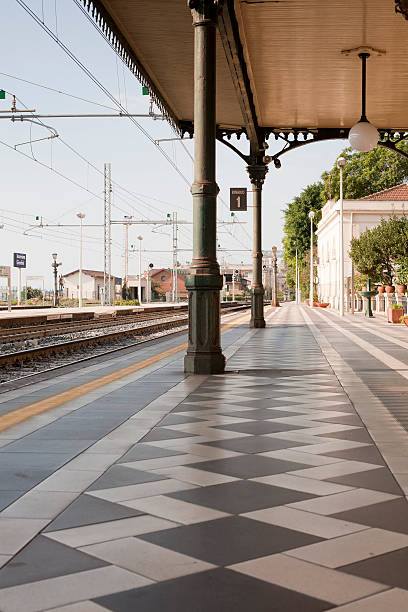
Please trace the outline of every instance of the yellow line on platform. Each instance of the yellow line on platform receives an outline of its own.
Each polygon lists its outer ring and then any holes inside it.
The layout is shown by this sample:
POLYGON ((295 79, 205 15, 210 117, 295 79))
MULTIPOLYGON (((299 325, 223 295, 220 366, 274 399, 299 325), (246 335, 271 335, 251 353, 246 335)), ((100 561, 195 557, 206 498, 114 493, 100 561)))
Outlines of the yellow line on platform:
MULTIPOLYGON (((183 343, 156 355, 138 362, 101 377, 45 399, 36 402, 10 412, 0 417, 0 431, 4 430, 23 422, 29 418, 40 414, 55 408, 67 402, 77 398, 85 394, 96 390, 106 385, 116 381, 156 363, 181 351, 187 349, 187 343, 183 343)), ((250 315, 246 314, 238 318, 232 322, 222 326, 221 331, 226 331, 237 325, 250 315)))

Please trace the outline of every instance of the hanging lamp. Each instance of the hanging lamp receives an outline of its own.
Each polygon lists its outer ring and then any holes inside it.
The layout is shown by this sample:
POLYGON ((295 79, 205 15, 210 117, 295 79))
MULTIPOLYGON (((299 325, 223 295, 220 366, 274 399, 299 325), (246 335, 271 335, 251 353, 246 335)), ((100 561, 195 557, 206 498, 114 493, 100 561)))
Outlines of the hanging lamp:
POLYGON ((377 129, 368 120, 366 116, 366 62, 368 57, 370 57, 370 53, 366 52, 363 52, 358 54, 362 61, 362 114, 360 120, 350 129, 348 137, 351 147, 358 152, 369 152, 377 145, 379 137, 377 129))

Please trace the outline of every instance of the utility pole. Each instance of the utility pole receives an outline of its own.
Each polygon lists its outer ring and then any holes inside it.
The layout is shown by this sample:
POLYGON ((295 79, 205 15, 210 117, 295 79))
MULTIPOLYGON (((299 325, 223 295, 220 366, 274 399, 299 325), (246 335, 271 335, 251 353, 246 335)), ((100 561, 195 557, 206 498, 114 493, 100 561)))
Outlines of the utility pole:
POLYGON ((79 307, 82 307, 83 303, 83 289, 82 280, 83 272, 82 274, 83 264, 83 256, 82 247, 83 239, 82 241, 83 235, 83 220, 85 217, 85 213, 77 213, 77 216, 80 220, 80 247, 79 270, 79 307))
POLYGON ((124 216, 125 238, 125 264, 124 279, 124 283, 122 283, 122 287, 126 287, 126 295, 127 297, 128 289, 128 267, 129 247, 128 248, 129 241, 128 243, 129 237, 129 223, 126 221, 132 219, 132 216, 128 216, 126 215, 124 216))
POLYGON ((172 299, 173 302, 177 302, 178 298, 178 233, 177 212, 173 212, 172 218, 173 240, 172 244, 173 250, 173 276, 172 299))
POLYGON ((112 190, 111 179, 111 163, 105 163, 104 166, 104 290, 105 302, 111 305, 112 301, 111 280, 111 194, 112 190))

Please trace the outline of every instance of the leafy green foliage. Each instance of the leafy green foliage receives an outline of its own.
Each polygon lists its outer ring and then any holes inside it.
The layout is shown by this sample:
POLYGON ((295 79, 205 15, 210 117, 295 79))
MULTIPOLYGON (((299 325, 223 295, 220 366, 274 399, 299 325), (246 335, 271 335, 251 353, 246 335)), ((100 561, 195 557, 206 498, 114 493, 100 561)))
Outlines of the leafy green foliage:
POLYGON ((408 271, 408 218, 393 216, 386 220, 382 219, 379 225, 362 233, 359 238, 353 238, 351 242, 350 256, 357 270, 377 283, 392 285, 393 280, 400 280, 404 271, 408 271))
MULTIPOLYGON (((310 245, 310 225, 309 212, 313 209, 316 213, 314 220, 314 228, 316 228, 321 216, 321 209, 324 203, 322 196, 323 183, 316 183, 308 186, 289 204, 284 212, 285 221, 284 228, 285 236, 283 240, 284 258, 288 266, 287 280, 289 288, 295 286, 296 247, 298 250, 298 264, 301 270, 300 277, 301 290, 305 296, 308 291, 309 281, 308 272, 309 268, 306 259, 306 254, 309 255, 310 245)), ((315 234, 314 236, 314 245, 317 244, 315 234)))
MULTIPOLYGON (((321 209, 328 199, 333 198, 338 199, 340 178, 339 171, 335 162, 331 170, 322 174, 322 181, 308 185, 284 210, 284 258, 288 266, 287 281, 289 287, 295 287, 295 252, 297 243, 300 268, 305 268, 305 254, 310 248, 310 221, 307 214, 313 209, 317 212, 314 222, 315 228, 321 217, 321 209)), ((357 153, 346 147, 342 154, 347 163, 343 173, 343 184, 344 198, 358 199, 408 180, 408 159, 383 147, 377 147, 368 153, 357 153)), ((388 278, 399 272, 401 263, 394 261, 394 254, 390 260, 390 250, 394 241, 389 232, 392 227, 387 227, 383 235, 379 232, 376 239, 381 247, 386 249, 385 265, 380 255, 372 252, 368 238, 354 247, 354 252, 359 261, 362 274, 369 274, 363 270, 369 270, 372 280, 384 277, 388 278)), ((308 275, 301 272, 301 285, 303 295, 308 292, 308 281, 302 279, 308 275)), ((398 148, 408 153, 408 143, 403 142, 398 144, 398 148)), ((408 243, 408 233, 403 240, 408 243)), ((408 263, 406 274, 408 283, 408 263)), ((405 272, 401 269, 401 275, 405 272)))
MULTIPOLYGON (((383 147, 378 146, 368 153, 356 153, 349 147, 340 155, 346 159, 346 165, 343 171, 343 192, 344 198, 353 199, 358 199, 371 194, 394 186, 408 179, 408 159, 383 147)), ((322 174, 324 186, 322 195, 325 201, 331 198, 339 199, 340 183, 340 172, 335 162, 331 170, 322 174)), ((408 153, 408 143, 402 142, 397 147, 408 153)))
POLYGON ((32 288, 31 286, 27 286, 22 292, 22 298, 25 299, 41 298, 43 297, 43 293, 40 289, 32 288))

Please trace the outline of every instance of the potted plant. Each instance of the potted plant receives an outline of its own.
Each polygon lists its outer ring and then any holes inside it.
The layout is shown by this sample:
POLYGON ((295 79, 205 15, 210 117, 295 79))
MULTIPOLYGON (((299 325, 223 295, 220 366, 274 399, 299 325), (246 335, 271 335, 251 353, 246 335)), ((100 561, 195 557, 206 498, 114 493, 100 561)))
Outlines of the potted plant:
POLYGON ((400 323, 401 319, 404 315, 404 309, 398 304, 394 304, 391 306, 392 307, 387 309, 387 318, 388 322, 393 323, 400 323))
POLYGON ((400 324, 405 324, 408 328, 408 315, 404 315, 403 317, 402 315, 400 322, 402 323, 400 324))
POLYGON ((408 276, 408 258, 402 257, 397 261, 395 265, 397 288, 397 292, 401 295, 405 294, 407 288, 408 276))

